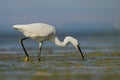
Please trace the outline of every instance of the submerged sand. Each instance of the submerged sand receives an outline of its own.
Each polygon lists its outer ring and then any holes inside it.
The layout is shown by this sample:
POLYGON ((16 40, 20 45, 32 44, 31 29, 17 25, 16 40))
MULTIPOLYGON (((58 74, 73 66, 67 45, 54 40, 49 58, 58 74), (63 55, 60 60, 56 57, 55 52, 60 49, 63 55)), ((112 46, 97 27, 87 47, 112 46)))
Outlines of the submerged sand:
POLYGON ((120 53, 116 52, 108 53, 102 53, 98 52, 90 53, 85 53, 85 60, 82 60, 81 55, 73 52, 68 52, 70 53, 65 52, 67 53, 60 53, 56 55, 55 55, 51 53, 48 55, 46 54, 41 57, 41 61, 40 62, 38 61, 36 56, 35 55, 31 55, 30 57, 30 61, 28 62, 23 62, 23 60, 24 54, 0 54, 0 80, 42 80, 40 79, 45 80, 120 80, 120 53))

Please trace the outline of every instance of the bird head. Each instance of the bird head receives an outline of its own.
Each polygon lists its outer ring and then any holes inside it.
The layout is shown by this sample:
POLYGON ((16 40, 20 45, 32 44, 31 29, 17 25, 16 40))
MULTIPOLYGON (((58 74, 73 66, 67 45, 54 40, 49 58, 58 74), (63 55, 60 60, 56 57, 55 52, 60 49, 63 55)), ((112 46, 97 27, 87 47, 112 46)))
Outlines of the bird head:
POLYGON ((75 47, 79 52, 80 54, 81 52, 82 58, 83 60, 84 58, 84 56, 79 45, 79 44, 78 40, 72 37, 67 37, 66 39, 74 45, 75 47))
POLYGON ((66 42, 71 42, 74 46, 79 52, 80 54, 81 52, 82 58, 83 60, 84 58, 84 56, 79 45, 79 44, 78 40, 70 36, 67 36, 65 39, 66 42))

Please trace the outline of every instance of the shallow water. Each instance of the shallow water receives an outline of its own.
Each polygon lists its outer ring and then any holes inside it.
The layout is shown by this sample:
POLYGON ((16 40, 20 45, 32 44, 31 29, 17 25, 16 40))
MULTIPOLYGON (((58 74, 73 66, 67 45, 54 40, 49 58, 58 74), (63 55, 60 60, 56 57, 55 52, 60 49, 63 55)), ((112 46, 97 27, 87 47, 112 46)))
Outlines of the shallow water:
MULTIPOLYGON (((120 52, 120 37, 118 36, 79 36, 81 37, 77 36, 79 37, 74 37, 78 39, 80 46, 83 52, 89 53, 92 52, 103 52, 107 53, 116 52, 120 52)), ((19 51, 22 51, 23 52, 21 48, 21 46, 19 42, 19 41, 21 38, 22 37, 17 38, 19 37, 2 37, 0 40, 0 54, 5 54, 3 53, 7 54, 5 53, 10 54, 8 53, 12 54, 16 53, 15 54, 19 51)), ((61 52, 59 53, 64 52, 74 52, 76 51, 71 43, 70 45, 69 43, 68 47, 64 48, 61 48, 50 42, 44 42, 42 51, 45 52, 49 51, 58 52, 56 53, 61 52)), ((24 42, 24 43, 28 50, 29 48, 30 52, 31 53, 35 53, 33 52, 39 51, 38 46, 38 42, 30 39, 29 39, 25 41, 24 42)), ((64 39, 64 37, 60 37, 60 40, 63 41, 64 39)))
POLYGON ((90 80, 119 80, 120 78, 120 53, 112 53, 108 54, 100 53, 93 53, 85 54, 85 58, 87 59, 83 60, 82 61, 81 56, 75 53, 61 53, 60 55, 56 56, 42 56, 42 58, 40 62, 38 61, 36 56, 30 56, 30 61, 28 62, 24 62, 22 61, 23 57, 22 55, 8 54, 1 54, 0 57, 0 79, 3 80, 16 80, 14 79, 21 80, 32 80, 41 79, 54 80, 59 79, 57 80, 65 79, 66 80, 70 79, 70 80, 74 79, 78 80, 80 79, 85 80, 89 79, 90 80))
POLYGON ((30 60, 29 62, 25 62, 23 61, 24 53, 19 44, 17 38, 11 38, 13 39, 7 38, 2 38, 0 41, 1 42, 0 49, 0 80, 37 80, 41 79, 46 80, 91 80, 120 80, 120 40, 119 36, 115 36, 99 37, 95 36, 93 37, 86 37, 78 38, 80 42, 80 45, 85 57, 85 60, 82 60, 81 55, 74 49, 72 45, 70 45, 66 48, 60 48, 51 43, 45 43, 42 50, 41 61, 39 61, 37 60, 37 56, 39 52, 38 46, 37 42, 35 42, 31 40, 25 41, 25 45, 30 56, 30 60))

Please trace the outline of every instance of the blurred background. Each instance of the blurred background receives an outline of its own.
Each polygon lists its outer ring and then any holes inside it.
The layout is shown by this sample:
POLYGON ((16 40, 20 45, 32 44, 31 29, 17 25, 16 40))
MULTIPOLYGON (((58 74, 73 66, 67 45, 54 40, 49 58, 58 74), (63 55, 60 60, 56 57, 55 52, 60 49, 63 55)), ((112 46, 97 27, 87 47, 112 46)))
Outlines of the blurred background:
POLYGON ((50 24, 54 26, 58 29, 59 34, 67 33, 70 34, 77 33, 83 35, 88 35, 93 34, 91 35, 99 34, 103 35, 107 34, 109 35, 119 33, 120 27, 120 4, 119 6, 120 1, 118 0, 106 0, 102 1, 96 0, 59 0, 61 1, 55 0, 49 0, 51 1, 45 0, 22 0, 18 1, 14 0, 1 0, 0 3, 0 36, 6 36, 15 35, 15 31, 11 27, 15 24, 25 24, 39 22, 46 23, 50 24))
POLYGON ((18 0, 0 0, 0 37, 1 43, 0 41, 1 46, 0 47, 7 48, 11 48, 15 42, 18 44, 18 38, 20 38, 24 36, 19 32, 15 30, 13 30, 12 26, 16 24, 20 24, 39 23, 45 23, 50 24, 56 27, 57 31, 57 35, 64 38, 67 34, 68 35, 75 37, 81 41, 81 46, 87 50, 89 50, 84 47, 88 46, 92 46, 97 44, 98 46, 102 45, 102 47, 107 45, 107 47, 112 47, 112 50, 114 47, 116 52, 116 46, 118 49, 119 45, 120 25, 120 4, 119 6, 120 0, 18 0), (108 42, 110 43, 107 44, 107 41, 108 42))

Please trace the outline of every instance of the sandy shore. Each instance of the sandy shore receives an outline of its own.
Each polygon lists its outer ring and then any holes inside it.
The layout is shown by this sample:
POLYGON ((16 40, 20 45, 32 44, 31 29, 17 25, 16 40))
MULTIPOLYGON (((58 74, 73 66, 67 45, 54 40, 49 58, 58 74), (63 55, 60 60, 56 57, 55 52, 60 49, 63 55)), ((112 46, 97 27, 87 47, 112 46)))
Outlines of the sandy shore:
POLYGON ((51 53, 48 56, 47 54, 43 55, 40 62, 38 61, 36 56, 31 55, 30 57, 30 61, 28 62, 23 62, 23 60, 24 54, 0 54, 0 79, 3 80, 37 80, 41 79, 46 80, 81 80, 79 79, 84 80, 119 80, 120 78, 120 53, 115 52, 113 53, 101 53, 97 52, 93 53, 88 53, 84 54, 86 59, 87 60, 82 60, 81 55, 73 52, 69 53, 60 53, 56 55, 55 55, 51 53))

